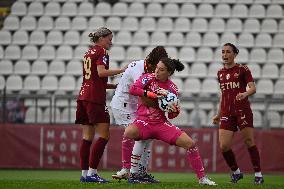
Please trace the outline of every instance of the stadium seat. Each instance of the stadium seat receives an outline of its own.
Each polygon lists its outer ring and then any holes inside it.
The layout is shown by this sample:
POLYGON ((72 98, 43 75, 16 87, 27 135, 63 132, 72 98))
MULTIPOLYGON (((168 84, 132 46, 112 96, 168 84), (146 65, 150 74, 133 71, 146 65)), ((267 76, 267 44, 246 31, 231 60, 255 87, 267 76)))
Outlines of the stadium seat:
POLYGON ((158 19, 157 24, 157 30, 163 32, 169 32, 173 30, 173 20, 170 18, 166 17, 162 17, 158 19))
POLYGON ((145 17, 141 19, 140 24, 140 29, 143 31, 151 32, 156 31, 156 23, 154 18, 150 17, 145 17))
POLYGON ((251 62, 260 63, 266 63, 267 60, 266 53, 265 49, 261 48, 255 48, 251 50, 250 55, 249 61, 251 62))
POLYGON ((117 16, 124 17, 128 15, 128 7, 126 3, 122 2, 117 2, 113 5, 112 10, 112 14, 113 16, 117 16))
POLYGON ((241 63, 248 63, 249 59, 249 53, 247 49, 245 48, 239 48, 239 53, 236 58, 236 61, 234 62, 241 63))
POLYGON ((279 27, 277 31, 282 32, 283 34, 284 30, 284 19, 282 20, 280 20, 279 25, 279 27))
POLYGON ((2 45, 0 45, 0 59, 3 59, 4 57, 4 51, 2 45))
POLYGON ((87 23, 87 19, 85 17, 81 16, 76 16, 78 17, 74 17, 71 22, 71 28, 72 30, 85 31, 88 27, 87 23))
POLYGON ((55 75, 60 76, 64 74, 65 72, 65 65, 63 61, 59 60, 53 60, 49 65, 48 73, 51 75, 55 75))
POLYGON ((30 35, 29 43, 32 45, 41 45, 45 44, 45 34, 44 32, 39 30, 34 30, 36 31, 32 31, 30 35))
POLYGON ((267 55, 267 59, 269 63, 274 63, 283 64, 284 57, 283 52, 283 50, 279 48, 272 48, 270 49, 269 50, 267 55))
POLYGON ((217 72, 222 68, 222 64, 221 63, 217 63, 213 62, 215 63, 210 63, 208 67, 208 76, 206 77, 211 78, 216 78, 217 76, 217 72))
POLYGON ((110 56, 112 60, 117 61, 121 61, 125 59, 125 49, 123 47, 119 46, 113 46, 110 52, 110 56))
POLYGON ((28 10, 28 15, 35 16, 39 16, 43 15, 44 11, 44 8, 43 3, 35 1, 33 1, 33 3, 32 1, 30 5, 29 3, 28 10))
POLYGON ((154 46, 158 45, 165 46, 167 42, 167 37, 165 33, 163 32, 155 31, 157 32, 153 32, 151 35, 150 40, 150 44, 152 45, 156 45, 154 46))
POLYGON ((262 69, 262 78, 275 79, 277 79, 279 77, 279 73, 278 68, 276 64, 264 64, 263 68, 262 69))
POLYGON ((243 31, 243 27, 242 22, 239 18, 232 18, 228 19, 226 26, 226 30, 227 32, 240 33, 243 31))
POLYGON ((143 3, 139 2, 132 2, 129 6, 128 12, 128 16, 140 17, 144 17, 145 15, 145 8, 143 3))
POLYGON ((46 5, 44 11, 45 9, 44 15, 49 16, 59 16, 61 13, 61 8, 59 3, 58 2, 50 1, 52 2, 48 2, 46 5))
POLYGON ((138 30, 139 26, 138 19, 135 17, 125 17, 123 20, 122 24, 122 28, 120 28, 127 31, 131 31, 134 32, 138 30))
POLYGON ((180 47, 184 45, 183 43, 184 41, 183 34, 179 32, 171 32, 168 36, 167 45, 172 46, 180 47))
POLYGON ((254 18, 264 18, 266 16, 265 11, 265 7, 263 5, 259 4, 252 4, 250 8, 249 9, 249 17, 254 18))
POLYGON ((132 39, 133 44, 143 46, 147 46, 149 43, 149 37, 147 32, 143 31, 138 31, 134 33, 133 36, 133 41, 132 39))
POLYGON ((71 31, 67 31, 64 35, 63 40, 65 45, 69 45, 74 46, 79 44, 80 42, 80 37, 79 32, 70 30, 71 31))
POLYGON ((237 42, 237 38, 235 34, 231 32, 226 32, 222 34, 221 35, 220 40, 220 44, 222 44, 222 45, 229 42, 233 44, 236 44, 237 42))
POLYGON ((32 45, 26 45, 22 50, 22 59, 25 60, 34 60, 38 58, 38 48, 36 46, 32 45))
POLYGON ((281 127, 281 117, 279 113, 280 112, 274 111, 268 111, 267 114, 268 124, 270 128, 277 128, 281 127))
POLYGON ((229 5, 227 4, 218 3, 215 8, 215 11, 214 16, 220 18, 229 18, 231 15, 231 10, 229 5))
POLYGON ((51 30, 51 31, 47 33, 46 40, 46 44, 51 45, 61 45, 63 42, 63 36, 61 31, 55 30, 51 30))
POLYGON ((7 46, 4 52, 4 58, 6 59, 17 60, 21 58, 21 51, 19 46, 17 45, 11 45, 7 46))
POLYGON ((4 76, 0 75, 0 90, 3 90, 5 86, 5 80, 4 76))
POLYGON ((23 86, 22 82, 22 78, 18 75, 9 75, 7 79, 6 80, 6 89, 9 91, 17 91, 17 92, 21 90, 22 90, 23 86))
POLYGON ((53 19, 51 17, 47 16, 43 16, 39 18, 38 22, 38 26, 37 28, 38 30, 49 31, 53 29, 53 19))
POLYGON ((205 64, 203 63, 193 63, 190 70, 190 76, 196 78, 205 78, 207 75, 207 68, 205 64))
MULTIPOLYGON (((104 26, 105 26, 104 18, 99 16, 95 16, 97 17, 91 17, 89 20, 88 24, 88 28, 91 32, 92 30, 93 32, 94 28, 98 28, 104 26)), ((118 19, 120 23, 122 22, 120 21, 122 20, 118 19)), ((110 18, 112 18, 111 16, 110 18)), ((117 18, 116 16, 115 18, 117 18)))
POLYGON ((191 47, 182 47, 179 52, 178 59, 179 57, 180 61, 185 62, 194 62, 196 59, 195 50, 191 47))
POLYGON ((184 87, 183 82, 181 78, 179 78, 175 77, 171 79, 176 85, 178 89, 178 93, 181 94, 183 93, 184 87))
POLYGON ((76 86, 75 78, 73 76, 69 75, 64 75, 59 79, 58 88, 58 89, 63 91, 70 92, 74 90, 75 90, 75 84, 76 86))
POLYGON ((33 62, 31 66, 31 74, 42 75, 46 75, 48 72, 48 65, 46 61, 42 60, 37 60, 33 62))
POLYGON ((197 16, 203 18, 212 18, 213 16, 213 6, 210 4, 206 4, 206 3, 204 4, 199 4, 199 6, 197 8, 197 16))
POLYGON ((141 48, 137 46, 131 46, 127 48, 126 51, 126 60, 129 60, 130 61, 143 59, 143 53, 142 48, 141 48))
POLYGON ((57 76, 51 75, 46 75, 42 78, 41 85, 41 89, 44 90, 53 92, 57 90, 58 88, 58 81, 56 77, 57 76))
POLYGON ((132 37, 130 32, 128 31, 120 31, 115 35, 114 40, 115 38, 114 43, 116 45, 120 45, 125 46, 123 45, 127 46, 132 44, 132 37))
POLYGON ((216 47, 220 46, 218 34, 217 36, 217 33, 213 32, 208 32, 206 33, 205 33, 203 37, 203 41, 202 43, 204 47, 216 47))
POLYGON ((251 63, 246 65, 249 67, 247 68, 249 68, 254 79, 258 79, 261 78, 261 73, 262 75, 261 70, 261 68, 259 64, 251 63))
POLYGON ((181 109, 181 111, 179 115, 175 118, 171 120, 171 123, 177 126, 188 126, 188 114, 186 110, 185 109, 181 109))
MULTIPOLYGON (((263 19, 261 26, 260 32, 269 33, 274 33, 278 32, 277 25, 277 23, 275 19, 263 19)), ((279 23, 279 29, 281 33, 280 27, 280 25, 279 23)))
POLYGON ((74 121, 76 118, 76 109, 74 108, 64 108, 61 114, 61 117, 59 121, 57 118, 57 123, 73 123, 73 119, 74 121))
POLYGON ((255 46, 258 47, 270 48, 272 46, 272 42, 271 35, 266 33, 261 33, 257 34, 257 35, 255 39, 255 46))
POLYGON ((277 47, 284 48, 284 34, 282 33, 278 33, 274 35, 273 40, 273 47, 277 47))
POLYGON ((78 15, 77 14, 77 7, 75 3, 67 1, 67 2, 64 3, 61 7, 61 15, 64 16, 70 16, 70 17, 78 15))
POLYGON ((284 81, 282 77, 281 79, 279 79, 275 82, 274 89, 274 94, 277 95, 282 95, 283 98, 284 92, 284 81))
POLYGON ((36 75, 29 75, 24 79, 23 84, 23 89, 28 91, 32 91, 34 92, 39 90, 40 88, 40 78, 36 75))
POLYGON ((0 30, 0 36, 1 42, 0 40, 0 45, 9 45, 12 41, 12 39, 11 32, 4 30, 0 30))
POLYGON ((196 17, 197 13, 196 7, 195 4, 189 3, 183 3, 181 6, 180 12, 180 16, 183 17, 191 18, 196 17))
MULTIPOLYGON (((15 63, 14 68, 14 74, 19 75, 25 75, 23 76, 31 74, 31 68, 30 63, 26 60, 19 60, 15 63)), ((1 65, 1 61, 0 63, 1 65)))
POLYGON ((74 55, 73 59, 80 60, 82 59, 84 55, 87 51, 88 50, 88 46, 84 46, 78 45, 80 46, 76 46, 74 50, 74 55))
POLYGON ((177 4, 171 3, 166 3, 163 9, 163 16, 166 17, 170 17, 175 18, 179 16, 179 6, 177 4))
POLYGON ((41 108, 29 107, 28 106, 25 116, 25 123, 36 123, 41 122, 42 118, 42 112, 41 108))
POLYGON ((72 60, 68 62, 66 66, 66 74, 70 75, 79 76, 82 74, 82 64, 80 60, 72 60))
POLYGON ((55 111, 55 115, 60 115, 60 111, 59 108, 55 108, 53 109, 49 107, 46 107, 42 112, 42 118, 41 122, 44 123, 52 123, 54 119, 53 120, 53 115, 55 111))
POLYGON ((36 20, 34 16, 24 16, 21 20, 20 26, 21 30, 23 30, 32 31, 36 29, 36 20))
POLYGON ((199 79, 195 78, 188 78, 184 81, 184 85, 183 96, 189 96, 198 95, 200 93, 201 89, 201 83, 199 79))
MULTIPOLYGON (((183 70, 179 72, 175 72, 174 75, 175 78, 185 78, 189 77, 190 73, 190 71, 189 64, 185 63, 184 64, 184 70, 183 70)), ((172 57, 170 53, 167 51, 170 56, 171 57, 172 57)))
POLYGON ((201 37, 200 33, 196 32, 190 32, 186 34, 185 40, 185 44, 186 46, 197 47, 201 46, 201 37))
POLYGON ((244 22, 243 32, 254 33, 259 33, 260 31, 260 24, 258 20, 257 19, 249 18, 250 19, 246 19, 244 22))
POLYGON ((64 60, 68 60, 72 59, 73 55, 73 51, 72 47, 71 47, 67 45, 61 45, 63 46, 59 46, 56 53, 56 58, 59 59, 64 60))
POLYGON ((218 18, 214 18, 210 20, 209 25, 209 31, 213 32, 222 33, 225 31, 225 23, 224 19, 218 18))
POLYGON ((27 44, 29 40, 28 37, 28 33, 26 31, 22 30, 17 30, 13 35, 12 39, 12 43, 18 45, 22 45, 27 44))
POLYGON ((267 18, 283 18, 283 10, 281 6, 276 4, 270 4, 272 5, 268 5, 267 9, 265 10, 267 10, 266 15, 267 18))
POLYGON ((176 47, 168 46, 165 47, 167 54, 168 52, 168 56, 172 58, 178 59, 178 51, 176 47))
POLYGON ((95 11, 95 15, 100 16, 107 16, 111 15, 111 5, 109 3, 103 2, 99 2, 96 6, 95 11))
POLYGON ((27 8, 26 3, 18 1, 16 1, 16 3, 15 1, 11 7, 11 15, 20 16, 25 16, 27 13, 27 8))
POLYGON ((192 31, 203 33, 201 32, 206 32, 208 29, 208 24, 206 19, 204 18, 195 18, 192 22, 192 29, 191 27, 192 31))
POLYGON ((2 60, 1 58, 0 65, 0 74, 3 75, 9 75, 13 74, 13 65, 12 61, 7 59, 8 60, 2 60))
MULTIPOLYGON (((105 26, 111 30, 114 31, 120 31, 122 27, 122 22, 120 17, 108 17, 105 22, 105 26)), ((94 29, 89 27, 89 29, 93 30, 94 29)), ((101 27, 100 25, 99 27, 101 27)))
POLYGON ((188 118, 189 121, 188 122, 189 126, 194 127, 201 127, 199 126, 203 127, 206 126, 207 122, 207 115, 205 111, 204 110, 200 110, 198 111, 194 110, 190 112, 188 118))
POLYGON ((248 9, 246 5, 242 4, 235 4, 234 6, 233 4, 232 11, 232 15, 230 15, 234 18, 247 18, 248 16, 248 9))
POLYGON ((219 92, 219 85, 217 81, 217 79, 207 78, 203 80, 201 87, 201 95, 205 96, 212 95, 217 95, 219 92))
POLYGON ((90 17, 88 16, 93 16, 94 14, 94 7, 92 3, 90 2, 81 2, 78 8, 78 15, 81 16, 86 17, 84 16, 90 17))
POLYGON ((237 45, 240 47, 247 47, 245 48, 253 47, 254 45, 254 38, 252 34, 250 33, 241 33, 239 36, 237 45))
POLYGON ((257 92, 257 94, 264 95, 272 95, 274 91, 274 89, 273 82, 269 79, 259 79, 256 84, 257 92))
POLYGON ((195 59, 199 62, 212 62, 213 58, 213 52, 211 48, 206 47, 202 47, 198 49, 196 55, 197 53, 197 58, 195 59))
POLYGON ((174 31, 181 32, 188 32, 190 29, 190 20, 186 18, 180 17, 179 17, 175 20, 174 25, 174 31))
POLYGON ((57 17, 55 20, 54 25, 54 29, 56 30, 65 31, 70 30, 71 26, 71 22, 69 17, 65 17, 61 16, 63 17, 57 17))
POLYGON ((17 16, 10 15, 6 17, 4 21, 3 28, 5 30, 9 30, 14 31, 19 29, 20 27, 20 22, 18 16, 17 16))
POLYGON ((157 3, 149 3, 146 8, 146 12, 145 16, 150 17, 161 17, 162 15, 162 8, 161 4, 157 3))
MULTIPOLYGON (((217 48, 216 48, 214 52, 214 56, 213 54, 214 58, 214 62, 211 63, 222 63, 223 62, 222 57, 222 46, 221 46, 217 48)), ((225 43, 220 43, 223 44, 225 43)))
POLYGON ((254 127, 259 128, 263 126, 263 119, 262 121, 263 116, 262 116, 260 111, 254 110, 253 113, 253 121, 254 127))
POLYGON ((280 76, 280 78, 284 78, 284 64, 282 64, 280 68, 279 74, 280 76))

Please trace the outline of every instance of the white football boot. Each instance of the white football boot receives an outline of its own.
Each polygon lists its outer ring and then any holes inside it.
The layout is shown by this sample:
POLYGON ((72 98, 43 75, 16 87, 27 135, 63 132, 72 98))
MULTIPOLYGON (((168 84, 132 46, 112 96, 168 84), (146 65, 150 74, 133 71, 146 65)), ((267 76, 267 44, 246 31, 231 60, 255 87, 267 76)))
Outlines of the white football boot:
POLYGON ((119 180, 123 179, 127 180, 129 175, 129 170, 125 168, 123 168, 115 174, 112 175, 113 180, 114 179, 118 179, 119 180))
POLYGON ((208 178, 208 177, 205 176, 200 179, 199 180, 199 184, 202 185, 216 186, 217 184, 213 181, 208 178))

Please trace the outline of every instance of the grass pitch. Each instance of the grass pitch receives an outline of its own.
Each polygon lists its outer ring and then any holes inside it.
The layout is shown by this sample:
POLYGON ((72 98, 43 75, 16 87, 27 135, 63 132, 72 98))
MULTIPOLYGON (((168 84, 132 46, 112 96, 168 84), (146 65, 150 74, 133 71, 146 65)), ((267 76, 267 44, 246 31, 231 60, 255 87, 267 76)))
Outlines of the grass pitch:
POLYGON ((200 186, 197 181, 194 174, 190 173, 153 173, 154 176, 162 182, 159 184, 141 184, 135 185, 129 184, 124 180, 120 182, 111 179, 111 175, 115 172, 100 172, 100 175, 112 182, 107 184, 83 183, 79 183, 80 171, 60 170, 14 170, 0 169, 0 189, 90 189, 99 189, 103 188, 114 189, 127 189, 129 188, 134 189, 138 188, 149 189, 189 189, 210 188, 231 189, 280 189, 284 189, 284 175, 272 175, 264 174, 265 184, 258 186, 252 183, 254 176, 251 174, 245 174, 244 179, 235 184, 229 183, 229 174, 208 174, 208 176, 214 180, 219 186, 200 186))

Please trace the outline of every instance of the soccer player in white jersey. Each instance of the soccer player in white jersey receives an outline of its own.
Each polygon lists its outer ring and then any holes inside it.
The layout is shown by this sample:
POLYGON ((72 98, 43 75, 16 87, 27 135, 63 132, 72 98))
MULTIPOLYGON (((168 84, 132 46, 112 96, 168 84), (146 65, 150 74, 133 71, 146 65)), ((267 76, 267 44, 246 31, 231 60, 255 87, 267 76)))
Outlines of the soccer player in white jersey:
MULTIPOLYGON (((129 94, 129 88, 142 74, 147 73, 154 73, 157 63, 163 58, 168 56, 166 50, 161 46, 157 46, 148 55, 145 60, 134 61, 128 65, 128 67, 123 74, 119 82, 114 95, 111 102, 111 107, 112 111, 116 124, 126 127, 134 121, 136 114, 138 102, 138 97, 133 95, 129 94)), ((131 166, 135 167, 139 166, 140 174, 149 179, 155 182, 154 178, 147 174, 147 169, 150 153, 148 149, 150 140, 142 141, 136 141, 129 139, 123 138, 122 143, 122 169, 112 176, 112 178, 117 179, 127 179, 128 177, 131 166), (139 152, 143 151, 140 163, 131 165, 131 158, 137 158, 137 156, 141 156, 139 152)), ((145 97, 143 102, 148 104, 147 105, 151 106, 151 102, 154 107, 153 102, 145 97)))

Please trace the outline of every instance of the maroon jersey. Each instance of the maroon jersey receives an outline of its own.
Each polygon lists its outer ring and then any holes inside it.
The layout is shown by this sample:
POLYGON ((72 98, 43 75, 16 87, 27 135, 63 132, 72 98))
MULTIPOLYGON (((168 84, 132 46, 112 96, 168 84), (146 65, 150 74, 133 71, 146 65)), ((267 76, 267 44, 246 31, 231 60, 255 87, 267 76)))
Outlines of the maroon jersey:
POLYGON ((221 116, 229 116, 236 115, 236 111, 242 109, 250 108, 250 104, 248 100, 248 98, 246 98, 242 100, 236 100, 236 94, 246 92, 246 89, 247 83, 252 82, 254 81, 250 71, 248 67, 243 65, 237 64, 233 67, 228 69, 224 68, 220 69, 217 74, 218 79, 220 87, 222 93, 221 106, 221 116))
POLYGON ((106 69, 109 69, 109 57, 107 51, 103 48, 97 45, 90 47, 88 51, 85 53, 83 61, 83 80, 80 92, 77 100, 83 100, 88 101, 99 104, 105 104, 106 102, 106 89, 107 85, 108 77, 99 77, 98 74, 97 69, 97 65, 104 65, 106 69))

